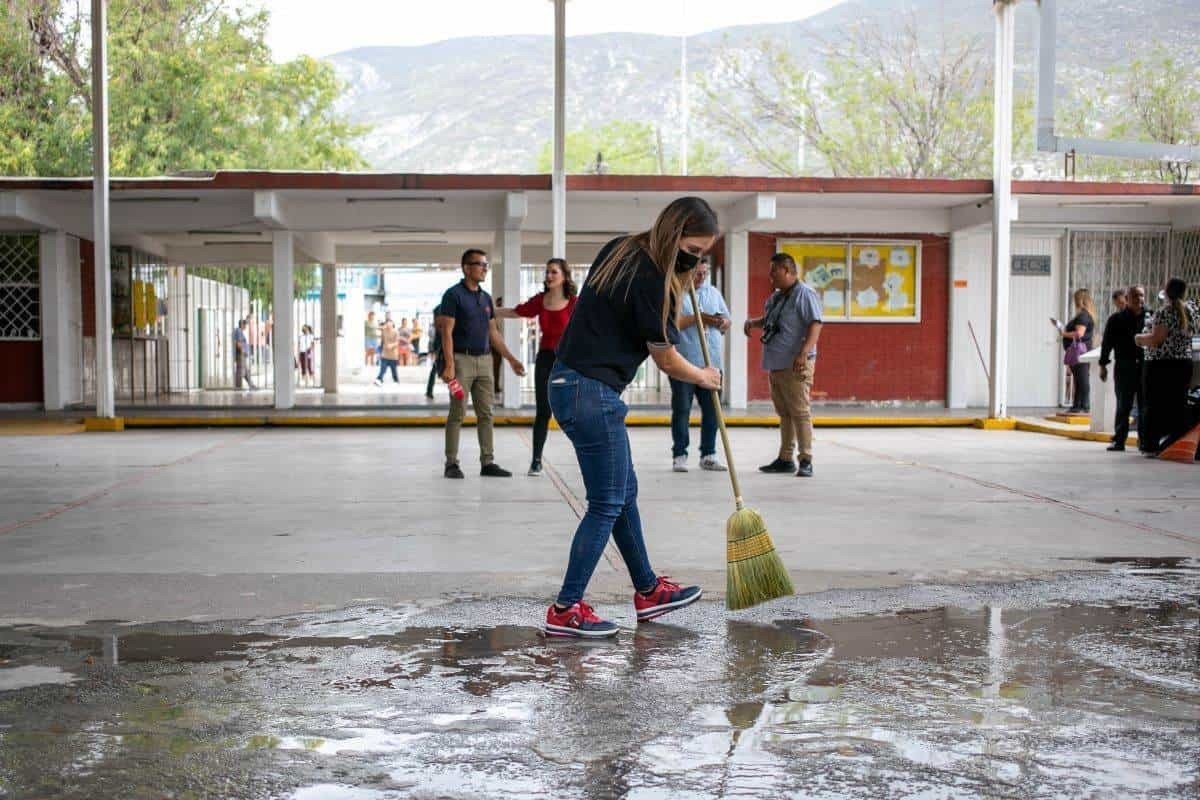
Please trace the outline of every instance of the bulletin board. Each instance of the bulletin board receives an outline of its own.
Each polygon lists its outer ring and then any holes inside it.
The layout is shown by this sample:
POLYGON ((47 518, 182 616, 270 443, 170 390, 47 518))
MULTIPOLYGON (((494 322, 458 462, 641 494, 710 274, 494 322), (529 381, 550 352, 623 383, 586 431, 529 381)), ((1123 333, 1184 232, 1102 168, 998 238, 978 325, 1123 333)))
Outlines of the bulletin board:
POLYGON ((824 321, 920 322, 920 289, 921 245, 920 241, 810 240, 780 240, 777 244, 779 251, 790 254, 796 262, 800 279, 815 290, 822 301, 824 321))

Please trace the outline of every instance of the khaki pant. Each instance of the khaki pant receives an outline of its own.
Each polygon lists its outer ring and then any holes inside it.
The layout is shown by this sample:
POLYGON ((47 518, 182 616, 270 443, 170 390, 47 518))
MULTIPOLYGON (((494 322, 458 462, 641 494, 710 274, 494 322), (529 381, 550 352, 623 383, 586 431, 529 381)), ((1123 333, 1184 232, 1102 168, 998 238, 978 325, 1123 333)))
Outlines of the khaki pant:
MULTIPOLYGON (((459 353, 454 355, 455 375, 466 393, 470 396, 477 422, 477 435, 479 443, 481 465, 488 465, 494 461, 493 435, 493 420, 494 384, 491 355, 473 356, 459 353)), ((447 464, 458 463, 458 453, 461 427, 465 414, 465 395, 462 401, 451 397, 450 406, 445 429, 445 455, 447 464)))
POLYGON ((815 361, 808 361, 799 374, 792 369, 774 370, 769 373, 769 380, 773 405, 780 418, 780 443, 779 459, 789 461, 793 460, 793 452, 798 440, 800 460, 811 460, 813 435, 811 411, 811 393, 815 369, 815 361))

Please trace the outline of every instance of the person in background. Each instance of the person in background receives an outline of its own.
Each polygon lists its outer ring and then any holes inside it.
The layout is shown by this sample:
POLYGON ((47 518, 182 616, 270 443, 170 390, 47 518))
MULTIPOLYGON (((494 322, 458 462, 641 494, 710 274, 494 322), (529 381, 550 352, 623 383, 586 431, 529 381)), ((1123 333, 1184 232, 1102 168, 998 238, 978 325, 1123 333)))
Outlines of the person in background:
POLYGON ((1114 309, 1114 313, 1124 310, 1128 304, 1128 291, 1124 288, 1113 290, 1110 296, 1114 309))
MULTIPOLYGON (((506 360, 517 375, 524 376, 524 365, 510 353, 496 325, 492 297, 482 288, 489 266, 487 252, 471 247, 461 257, 463 279, 444 293, 437 322, 442 345, 443 368, 442 377, 448 383, 456 378, 465 392, 470 394, 476 418, 476 430, 480 449, 481 477, 510 477, 512 473, 495 464, 492 414, 495 392, 491 353, 493 349, 506 360)), ((452 395, 445 428, 445 457, 444 478, 464 479, 458 458, 460 432, 465 413, 465 397, 457 398, 452 395)))
POLYGON ((301 378, 305 378, 314 379, 314 372, 313 367, 315 338, 313 329, 309 324, 303 324, 298 339, 298 358, 301 378))
POLYGON ((1090 382, 1089 365, 1078 361, 1078 350, 1086 351, 1092 349, 1094 328, 1096 323, 1096 310, 1090 294, 1087 289, 1078 289, 1074 293, 1075 316, 1063 326, 1061 333, 1063 348, 1067 355, 1064 361, 1068 366, 1072 377, 1073 401, 1068 413, 1090 413, 1090 382), (1076 349, 1077 354, 1074 359, 1070 358, 1072 349, 1076 349))
POLYGON ((794 470, 797 477, 811 477, 813 473, 811 394, 815 373, 818 340, 822 327, 822 308, 820 299, 814 290, 799 280, 797 266, 792 256, 780 251, 771 257, 769 275, 773 291, 766 301, 764 316, 746 320, 743 330, 747 336, 754 329, 762 329, 762 368, 768 372, 772 401, 780 420, 780 448, 777 459, 759 468, 764 473, 790 473, 794 470), (799 465, 792 461, 794 449, 799 449, 799 465))
POLYGON ((513 309, 497 308, 497 317, 502 319, 537 318, 540 337, 535 363, 535 385, 536 413, 533 429, 533 453, 528 475, 539 476, 542 472, 542 457, 551 415, 548 394, 548 380, 555 361, 555 351, 577 303, 577 291, 565 260, 560 258, 551 258, 546 264, 543 291, 513 309))
MULTIPOLYGON (((708 280, 711 260, 705 255, 692 273, 692 280, 700 307, 698 315, 693 309, 690 292, 682 292, 679 322, 680 341, 677 348, 681 356, 697 367, 705 366, 700 343, 700 331, 704 330, 712 365, 721 370, 723 363, 723 337, 730 327, 729 310, 721 294, 708 280)), ((723 471, 727 469, 716 457, 717 416, 716 401, 712 392, 703 390, 697 391, 694 384, 670 378, 672 402, 671 430, 672 436, 672 469, 676 472, 687 472, 688 452, 690 441, 689 425, 693 398, 698 401, 701 409, 700 466, 702 470, 723 471)))
POLYGON ((399 361, 401 366, 408 366, 415 363, 412 348, 412 335, 408 318, 402 318, 397 331, 399 338, 399 361))
POLYGON ((385 372, 390 370, 394 383, 399 383, 397 369, 400 347, 400 338, 393 321, 389 318, 384 321, 381 332, 380 369, 374 382, 375 386, 382 386, 385 372))
MULTIPOLYGON (((1110 355, 1115 355, 1114 375, 1116 403, 1113 440, 1106 450, 1119 452, 1124 450, 1129 430, 1130 417, 1136 404, 1139 409, 1143 406, 1142 391, 1143 349, 1135 343, 1135 336, 1144 329, 1147 313, 1145 307, 1145 287, 1134 285, 1121 295, 1125 300, 1106 322, 1102 338, 1099 366, 1101 381, 1107 381, 1110 355)), ((1139 412, 1139 448, 1144 441, 1142 416, 1139 412)))
MULTIPOLYGON (((430 369, 425 394, 426 399, 430 400, 434 400, 433 388, 439 371, 438 354, 441 350, 441 342, 437 327, 435 322, 428 352, 428 358, 430 369)), ((440 304, 434 307, 433 312, 435 320, 440 313, 440 304)))
POLYGON ((233 335, 235 362, 235 373, 234 380, 236 389, 242 389, 243 378, 250 391, 258 388, 251 379, 248 365, 249 361, 249 346, 246 332, 248 324, 246 319, 241 319, 233 335))
POLYGON ((1200 333, 1200 311, 1194 302, 1184 302, 1188 284, 1182 279, 1173 276, 1165 283, 1163 304, 1153 316, 1150 330, 1135 336, 1135 343, 1146 348, 1145 354, 1142 416, 1146 439, 1143 451, 1151 455, 1156 454, 1187 430, 1189 425, 1187 398, 1193 367, 1191 342, 1193 335, 1200 333))
POLYGON ((419 314, 413 318, 411 326, 411 343, 412 349, 415 359, 414 363, 419 364, 421 354, 420 347, 423 330, 419 320, 419 314))
POLYGON ((380 329, 376 319, 376 315, 374 311, 370 311, 367 315, 364 324, 364 366, 372 366, 376 364, 377 357, 377 353, 380 343, 380 329))

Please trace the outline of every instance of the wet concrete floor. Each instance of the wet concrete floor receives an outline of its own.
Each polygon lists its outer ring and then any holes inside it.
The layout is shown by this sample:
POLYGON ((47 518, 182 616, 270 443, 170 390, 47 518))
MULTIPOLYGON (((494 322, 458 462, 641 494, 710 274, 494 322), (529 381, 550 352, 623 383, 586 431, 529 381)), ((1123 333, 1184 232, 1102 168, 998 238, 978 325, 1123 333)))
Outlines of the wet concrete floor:
POLYGON ((1181 560, 1112 563, 1110 571, 1019 584, 822 593, 733 614, 709 601, 635 630, 628 608, 601 608, 628 627, 613 643, 544 641, 534 625, 541 606, 534 600, 467 600, 424 606, 360 606, 340 612, 241 622, 125 625, 106 621, 68 628, 21 626, 0 629, 0 798, 244 798, 353 799, 461 797, 646 798, 787 797, 826 798, 1200 797, 1200 562, 1181 560))

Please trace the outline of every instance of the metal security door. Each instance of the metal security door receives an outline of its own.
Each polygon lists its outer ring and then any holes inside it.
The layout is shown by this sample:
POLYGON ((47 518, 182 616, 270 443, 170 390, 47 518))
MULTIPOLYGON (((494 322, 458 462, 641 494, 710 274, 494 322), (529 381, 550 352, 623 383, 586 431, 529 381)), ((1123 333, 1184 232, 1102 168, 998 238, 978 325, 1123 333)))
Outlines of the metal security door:
POLYGON ((1051 317, 1061 318, 1062 235, 1018 235, 1013 239, 1012 250, 1016 267, 1010 281, 1009 390, 1008 405, 1016 407, 1052 407, 1057 405, 1059 396, 1058 390, 1062 348, 1050 321, 1051 317), (1021 259, 1022 255, 1042 258, 1021 259), (1044 267, 1048 257, 1049 268, 1044 267))

